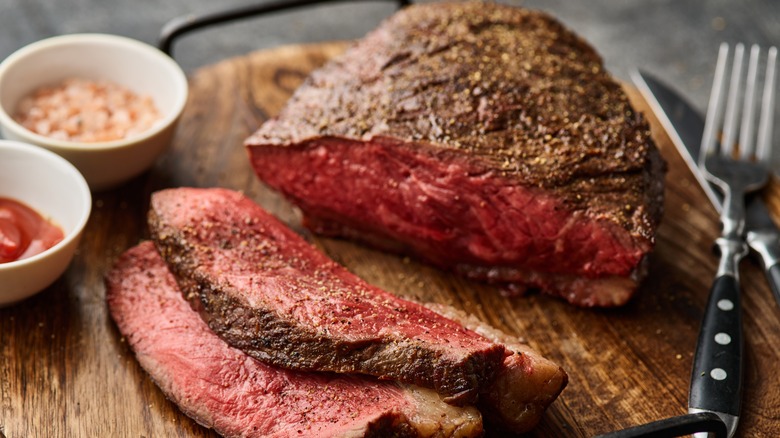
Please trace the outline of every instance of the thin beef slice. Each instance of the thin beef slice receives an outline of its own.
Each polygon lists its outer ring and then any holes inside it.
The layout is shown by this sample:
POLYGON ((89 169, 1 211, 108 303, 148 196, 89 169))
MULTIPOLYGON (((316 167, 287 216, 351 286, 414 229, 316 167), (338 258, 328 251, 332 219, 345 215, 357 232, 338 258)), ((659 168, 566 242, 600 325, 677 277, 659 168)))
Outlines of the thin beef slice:
POLYGON ((459 408, 444 403, 430 390, 354 376, 290 371, 262 363, 231 347, 213 333, 185 300, 174 278, 150 241, 129 250, 121 256, 107 276, 107 300, 112 317, 142 366, 166 395, 186 414, 202 425, 228 437, 450 437, 474 437, 482 434, 480 414, 473 408, 459 408))
POLYGON ((527 287, 537 288, 581 306, 617 306, 626 303, 643 277, 662 211, 664 164, 652 140, 647 122, 632 108, 620 85, 605 71, 601 58, 588 44, 545 13, 491 3, 463 2, 414 5, 403 9, 346 52, 313 73, 294 94, 278 117, 265 122, 246 142, 252 165, 260 179, 301 207, 306 225, 317 233, 357 239, 388 250, 407 253, 475 279, 502 284, 507 290, 521 292, 527 287))

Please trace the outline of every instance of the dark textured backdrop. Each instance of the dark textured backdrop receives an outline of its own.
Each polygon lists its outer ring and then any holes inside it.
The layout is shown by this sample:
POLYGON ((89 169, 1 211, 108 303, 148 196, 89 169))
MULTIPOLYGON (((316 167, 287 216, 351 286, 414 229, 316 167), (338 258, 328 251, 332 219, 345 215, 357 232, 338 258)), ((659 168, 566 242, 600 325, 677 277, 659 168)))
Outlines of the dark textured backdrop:
MULTIPOLYGON (((619 79, 628 80, 628 72, 636 65, 653 72, 684 92, 698 108, 705 109, 717 47, 720 41, 772 44, 780 44, 780 1, 774 0, 546 0, 502 0, 506 3, 547 10, 592 43, 603 56, 608 67, 619 79)), ((124 35, 154 44, 164 23, 177 16, 244 5, 252 2, 233 0, 218 1, 202 0, 0 0, 0 58, 4 58, 21 46, 48 36, 77 32, 103 32, 124 35)), ((203 65, 258 49, 292 43, 358 38, 375 26, 395 8, 392 3, 372 1, 343 2, 232 23, 185 36, 175 46, 177 60, 189 71, 203 65)))

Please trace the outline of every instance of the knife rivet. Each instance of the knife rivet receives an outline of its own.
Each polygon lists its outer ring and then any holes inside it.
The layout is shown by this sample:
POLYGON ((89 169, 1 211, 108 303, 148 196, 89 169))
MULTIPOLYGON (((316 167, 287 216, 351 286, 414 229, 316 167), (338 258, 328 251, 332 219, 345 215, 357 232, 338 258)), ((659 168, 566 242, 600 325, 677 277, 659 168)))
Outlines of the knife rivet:
POLYGON ((722 380, 726 379, 727 375, 726 371, 720 368, 715 368, 710 372, 710 376, 714 379, 719 381, 722 380))
POLYGON ((718 301, 717 305, 719 309, 725 311, 729 311, 733 309, 734 308, 734 304, 731 300, 725 299, 723 299, 718 301))
POLYGON ((721 345, 727 345, 731 342, 731 338, 728 334, 724 333, 717 333, 714 338, 715 342, 716 342, 721 345))

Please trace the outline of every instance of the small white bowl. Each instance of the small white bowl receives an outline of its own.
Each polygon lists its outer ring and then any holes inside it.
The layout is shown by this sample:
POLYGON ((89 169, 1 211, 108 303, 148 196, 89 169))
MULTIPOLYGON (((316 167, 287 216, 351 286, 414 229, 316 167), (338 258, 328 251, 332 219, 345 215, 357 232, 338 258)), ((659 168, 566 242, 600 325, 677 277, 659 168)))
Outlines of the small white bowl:
POLYGON ((0 140, 0 197, 13 199, 26 205, 62 228, 64 239, 50 249, 28 258, 0 264, 0 307, 12 304, 39 292, 51 284, 66 270, 72 259, 91 211, 91 195, 87 183, 75 167, 58 155, 38 147, 13 141, 0 140))
POLYGON ((176 62, 159 50, 142 42, 124 37, 104 34, 72 34, 42 40, 24 47, 13 53, 0 64, 0 129, 5 138, 38 145, 61 155, 77 167, 93 190, 101 190, 113 187, 141 173, 152 165, 160 154, 169 146, 187 99, 188 89, 186 76, 176 62), (138 95, 150 95, 162 117, 153 127, 137 135, 115 141, 87 143, 53 139, 30 131, 15 121, 12 117, 20 100, 42 87, 56 85, 69 78, 109 81, 124 86, 138 95))

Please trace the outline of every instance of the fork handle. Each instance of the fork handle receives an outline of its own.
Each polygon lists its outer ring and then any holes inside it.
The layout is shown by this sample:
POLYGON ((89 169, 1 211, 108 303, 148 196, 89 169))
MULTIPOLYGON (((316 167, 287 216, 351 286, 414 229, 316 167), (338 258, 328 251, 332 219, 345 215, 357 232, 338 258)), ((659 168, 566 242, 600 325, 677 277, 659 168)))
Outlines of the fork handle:
POLYGON ((689 397, 689 410, 713 412, 739 416, 742 381, 742 351, 743 347, 739 285, 738 279, 734 275, 725 274, 716 278, 712 286, 700 332, 693 364, 689 397))

